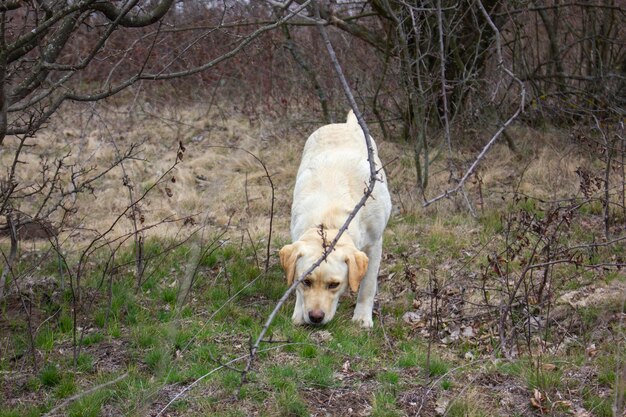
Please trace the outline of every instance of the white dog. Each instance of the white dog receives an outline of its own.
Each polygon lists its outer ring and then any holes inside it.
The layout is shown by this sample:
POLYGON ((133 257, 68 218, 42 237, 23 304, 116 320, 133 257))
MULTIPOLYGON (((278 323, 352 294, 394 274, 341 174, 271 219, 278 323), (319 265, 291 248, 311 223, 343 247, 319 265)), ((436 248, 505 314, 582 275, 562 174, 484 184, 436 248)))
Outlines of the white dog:
MULTIPOLYGON (((326 125, 314 132, 306 142, 294 189, 291 224, 291 235, 293 243, 285 246, 278 252, 289 284, 313 264, 323 253, 325 246, 332 241, 352 210, 364 194, 370 175, 366 143, 363 132, 354 114, 350 110, 346 123, 326 125)), ((335 314, 339 298, 348 286, 355 292, 359 290, 357 302, 352 320, 359 323, 362 328, 373 327, 372 313, 382 249, 382 237, 392 208, 382 164, 378 157, 376 146, 372 139, 376 168, 380 181, 376 182, 372 196, 360 210, 325 261, 307 277, 296 289, 296 301, 292 321, 297 324, 324 324, 330 321, 335 314)))

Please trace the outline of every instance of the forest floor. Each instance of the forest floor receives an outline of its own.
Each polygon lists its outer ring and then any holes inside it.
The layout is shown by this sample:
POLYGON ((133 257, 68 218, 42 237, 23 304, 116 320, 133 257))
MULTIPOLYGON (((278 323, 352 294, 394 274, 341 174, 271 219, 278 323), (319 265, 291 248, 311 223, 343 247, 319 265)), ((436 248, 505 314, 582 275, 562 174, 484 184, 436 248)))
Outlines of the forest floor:
MULTIPOLYGON (((66 116, 35 137, 19 173, 24 179, 37 176, 41 155, 52 160, 68 154, 65 161, 99 168, 114 160, 132 143, 141 143, 139 156, 99 179, 92 193, 81 195, 59 236, 64 260, 44 241, 21 241, 18 263, 12 273, 6 298, 0 301, 0 417, 47 415, 92 416, 579 416, 623 416, 626 392, 625 219, 621 207, 611 212, 608 239, 604 232, 602 193, 603 164, 571 130, 515 126, 508 131, 517 149, 497 144, 466 188, 467 200, 458 195, 423 209, 417 190, 412 145, 377 140, 395 207, 386 232, 373 330, 363 330, 350 321, 356 297, 346 293, 332 322, 322 327, 295 326, 290 322, 293 298, 279 312, 245 381, 241 379, 251 345, 287 286, 276 253, 288 241, 289 205, 300 153, 306 137, 322 123, 303 112, 279 119, 222 107, 135 105, 131 111, 118 103, 67 109, 66 116), (129 180, 136 196, 147 191, 139 206, 144 226, 143 273, 137 274, 132 218, 122 215, 109 236, 127 240, 111 257, 113 244, 104 245, 81 264, 79 260, 94 237, 108 229, 129 204, 129 180), (171 171, 181 142, 185 148, 184 157, 171 171), (269 246, 269 268, 265 271, 266 251, 269 246), (76 279, 81 265, 80 295, 76 279), (269 245, 270 216, 274 217, 269 245)), ((440 157, 433 162, 427 194, 433 196, 451 187, 450 174, 458 176, 480 148, 467 144, 451 158, 440 157)), ((613 194, 624 191, 619 170, 612 172, 613 194)), ((12 143, 9 139, 0 162, 10 161, 12 143)), ((486 139, 474 131, 466 143, 480 143, 486 139)), ((7 254, 9 241, 0 237, 0 248, 7 254)))

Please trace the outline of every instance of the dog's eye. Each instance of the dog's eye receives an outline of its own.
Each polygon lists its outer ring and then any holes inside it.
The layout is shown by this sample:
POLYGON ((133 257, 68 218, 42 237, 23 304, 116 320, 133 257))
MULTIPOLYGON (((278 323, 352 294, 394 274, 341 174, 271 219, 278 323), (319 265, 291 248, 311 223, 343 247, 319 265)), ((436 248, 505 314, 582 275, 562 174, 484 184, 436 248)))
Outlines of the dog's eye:
POLYGON ((333 282, 328 284, 328 289, 336 289, 340 284, 337 282, 333 282))
POLYGON ((309 279, 305 279, 303 282, 303 284, 307 287, 311 287, 312 285, 312 281, 309 279))

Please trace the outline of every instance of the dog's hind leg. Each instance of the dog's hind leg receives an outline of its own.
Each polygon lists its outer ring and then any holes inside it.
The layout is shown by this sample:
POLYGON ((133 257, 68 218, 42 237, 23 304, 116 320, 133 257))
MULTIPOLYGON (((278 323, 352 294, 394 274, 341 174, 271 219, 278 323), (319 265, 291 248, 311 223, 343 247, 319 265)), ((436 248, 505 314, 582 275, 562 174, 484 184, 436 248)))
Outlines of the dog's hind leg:
POLYGON ((373 327, 373 321, 372 316, 374 300, 377 290, 377 282, 382 253, 382 237, 372 246, 364 250, 369 259, 368 269, 360 284, 357 301, 352 320, 360 324, 361 328, 369 328, 373 327))

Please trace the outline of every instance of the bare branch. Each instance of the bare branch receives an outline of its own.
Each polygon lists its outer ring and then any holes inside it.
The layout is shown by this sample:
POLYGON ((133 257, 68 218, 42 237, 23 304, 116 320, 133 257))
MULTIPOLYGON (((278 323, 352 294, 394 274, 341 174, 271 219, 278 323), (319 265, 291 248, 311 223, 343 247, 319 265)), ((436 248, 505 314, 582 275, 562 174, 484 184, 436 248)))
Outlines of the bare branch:
POLYGON ((119 25, 126 27, 141 27, 148 26, 157 22, 167 13, 173 4, 175 0, 160 0, 151 12, 147 13, 136 14, 131 16, 127 15, 126 6, 124 9, 120 9, 111 3, 109 2, 96 3, 91 8, 104 14, 110 21, 118 21, 119 25))
MULTIPOLYGON (((250 370, 260 345, 263 340, 277 313, 297 286, 314 270, 321 264, 334 249, 340 238, 347 229, 356 215, 370 197, 378 180, 378 174, 374 160, 373 147, 369 130, 359 110, 335 53, 325 28, 321 20, 318 20, 320 23, 318 27, 321 36, 327 49, 328 54, 341 84, 347 99, 363 131, 367 148, 368 160, 370 171, 370 178, 366 189, 361 199, 356 205, 343 224, 339 229, 337 234, 327 247, 326 245, 323 255, 296 279, 279 300, 267 319, 260 333, 251 348, 248 362, 244 371, 242 379, 245 382, 247 374, 250 370)), ((319 10, 315 1, 313 1, 313 6, 315 10, 315 16, 319 19, 319 10)))
POLYGON ((155 74, 146 73, 137 76, 138 79, 149 80, 160 80, 171 79, 195 74, 206 70, 232 57, 241 51, 246 46, 263 33, 267 32, 279 27, 284 24, 303 10, 310 4, 312 0, 306 0, 304 3, 284 17, 271 24, 261 27, 253 32, 245 38, 234 48, 230 51, 200 66, 182 71, 164 74, 159 73, 155 74))
POLYGON ((49 417, 54 415, 72 402, 77 400, 83 397, 108 386, 113 385, 119 382, 128 377, 129 373, 127 372, 112 380, 102 384, 93 387, 80 393, 74 395, 66 399, 60 404, 56 406, 42 416, 44 417, 49 417))
POLYGON ((496 50, 498 61, 497 60, 498 67, 508 75, 514 82, 518 84, 520 92, 519 93, 520 101, 517 109, 499 128, 477 156, 474 161, 454 188, 447 190, 438 196, 424 202, 422 207, 426 207, 440 200, 448 197, 460 191, 465 183, 470 177, 478 166, 484 157, 506 128, 510 126, 518 117, 524 111, 525 107, 526 90, 522 81, 509 69, 504 65, 504 61, 502 53, 502 44, 500 32, 493 22, 490 16, 483 6, 481 0, 478 0, 477 3, 484 17, 495 34, 496 50))

